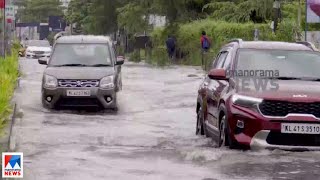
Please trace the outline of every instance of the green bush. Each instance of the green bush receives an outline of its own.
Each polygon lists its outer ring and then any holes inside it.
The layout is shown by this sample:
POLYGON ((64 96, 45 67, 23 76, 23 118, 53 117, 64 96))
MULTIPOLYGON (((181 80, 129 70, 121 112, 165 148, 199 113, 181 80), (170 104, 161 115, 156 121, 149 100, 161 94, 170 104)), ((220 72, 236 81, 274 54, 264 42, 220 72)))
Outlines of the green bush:
POLYGON ((18 58, 17 51, 13 50, 13 52, 11 56, 7 56, 5 59, 1 58, 0 59, 0 128, 4 126, 5 122, 5 118, 7 117, 11 110, 10 103, 11 98, 13 94, 18 76, 18 58))
POLYGON ((56 32, 50 32, 47 38, 47 39, 52 46, 54 45, 54 36, 58 33, 56 32))
POLYGON ((162 46, 160 47, 154 48, 152 52, 152 63, 159 66, 164 66, 169 64, 169 60, 166 49, 166 48, 162 46))
POLYGON ((128 56, 130 57, 129 60, 133 62, 140 62, 141 61, 140 52, 139 50, 134 50, 134 52, 133 52, 128 56))
POLYGON ((14 40, 12 44, 12 50, 15 51, 19 51, 21 47, 20 41, 16 40, 14 40))
POLYGON ((125 48, 122 46, 116 46, 116 51, 118 56, 124 56, 125 54, 125 48))
MULTIPOLYGON (((259 40, 270 41, 294 41, 296 27, 294 22, 286 20, 282 21, 279 25, 278 30, 276 34, 273 33, 270 27, 270 23, 266 24, 242 23, 232 23, 221 21, 214 21, 210 19, 206 19, 180 25, 175 36, 177 39, 177 47, 183 52, 188 55, 184 57, 184 64, 201 65, 201 52, 200 37, 203 30, 207 32, 207 34, 212 41, 212 46, 209 54, 216 54, 223 45, 232 39, 239 38, 250 41, 254 40, 254 30, 257 29, 260 31, 259 40)), ((156 29, 151 33, 154 46, 163 46, 168 34, 166 29, 156 29)), ((213 59, 214 56, 207 58, 213 59)), ((158 57, 153 57, 151 58, 155 59, 158 57)))

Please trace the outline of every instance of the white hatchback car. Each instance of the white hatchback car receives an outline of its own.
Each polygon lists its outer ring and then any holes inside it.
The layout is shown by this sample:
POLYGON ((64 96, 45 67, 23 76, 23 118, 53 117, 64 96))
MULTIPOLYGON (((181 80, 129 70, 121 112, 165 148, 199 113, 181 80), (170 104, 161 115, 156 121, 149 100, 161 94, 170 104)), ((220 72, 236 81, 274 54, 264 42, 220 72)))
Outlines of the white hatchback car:
POLYGON ((45 58, 49 58, 50 57, 52 52, 52 48, 47 40, 30 40, 26 42, 26 57, 29 58, 33 58, 37 59, 47 57, 45 58))

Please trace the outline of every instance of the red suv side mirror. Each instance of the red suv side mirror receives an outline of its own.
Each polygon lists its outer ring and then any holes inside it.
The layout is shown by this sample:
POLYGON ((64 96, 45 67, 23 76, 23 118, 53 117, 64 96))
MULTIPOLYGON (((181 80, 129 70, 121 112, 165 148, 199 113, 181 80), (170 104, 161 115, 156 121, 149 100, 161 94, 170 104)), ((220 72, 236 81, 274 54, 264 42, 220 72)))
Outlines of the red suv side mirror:
POLYGON ((213 69, 209 71, 208 75, 210 79, 221 80, 228 80, 227 76, 226 71, 225 69, 213 69))

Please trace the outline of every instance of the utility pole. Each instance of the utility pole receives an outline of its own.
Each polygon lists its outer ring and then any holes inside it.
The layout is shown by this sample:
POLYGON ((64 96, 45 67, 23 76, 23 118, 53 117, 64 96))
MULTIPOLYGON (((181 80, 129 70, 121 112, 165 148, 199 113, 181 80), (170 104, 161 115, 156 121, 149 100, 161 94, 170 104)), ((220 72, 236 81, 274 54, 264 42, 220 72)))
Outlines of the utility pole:
POLYGON ((6 31, 6 0, 2 0, 1 5, 3 6, 2 17, 3 15, 2 22, 2 35, 1 42, 2 40, 1 45, 1 56, 5 58, 6 52, 5 46, 6 47, 5 41, 6 37, 5 39, 6 31))

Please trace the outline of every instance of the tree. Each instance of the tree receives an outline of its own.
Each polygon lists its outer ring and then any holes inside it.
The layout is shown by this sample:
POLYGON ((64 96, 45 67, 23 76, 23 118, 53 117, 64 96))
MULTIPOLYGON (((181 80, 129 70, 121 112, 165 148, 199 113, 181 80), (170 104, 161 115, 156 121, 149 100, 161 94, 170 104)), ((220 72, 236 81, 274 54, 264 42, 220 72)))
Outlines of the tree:
POLYGON ((116 10, 118 6, 118 1, 122 0, 71 0, 67 12, 66 20, 67 19, 69 23, 73 23, 77 24, 79 29, 86 33, 95 34, 107 34, 113 32, 117 29, 117 17, 116 10))
POLYGON ((86 0, 71 0, 68 7, 66 15, 66 19, 68 22, 76 25, 76 31, 82 31, 83 29, 83 25, 90 22, 88 17, 90 12, 89 13, 89 8, 92 3, 92 1, 86 0))
POLYGON ((118 8, 117 13, 118 11, 118 19, 119 27, 126 27, 124 28, 128 31, 126 32, 132 33, 141 32, 147 29, 148 25, 148 13, 144 10, 142 6, 135 2, 127 4, 124 7, 118 8))
POLYGON ((63 9, 59 0, 26 0, 20 4, 24 6, 25 7, 22 7, 18 14, 22 22, 47 22, 49 16, 62 16, 63 14, 63 9))
POLYGON ((212 18, 221 20, 237 22, 247 22, 251 21, 257 23, 262 23, 272 19, 273 5, 274 0, 236 0, 234 1, 214 1, 204 6, 203 9, 205 11, 211 12, 211 16, 212 18))

